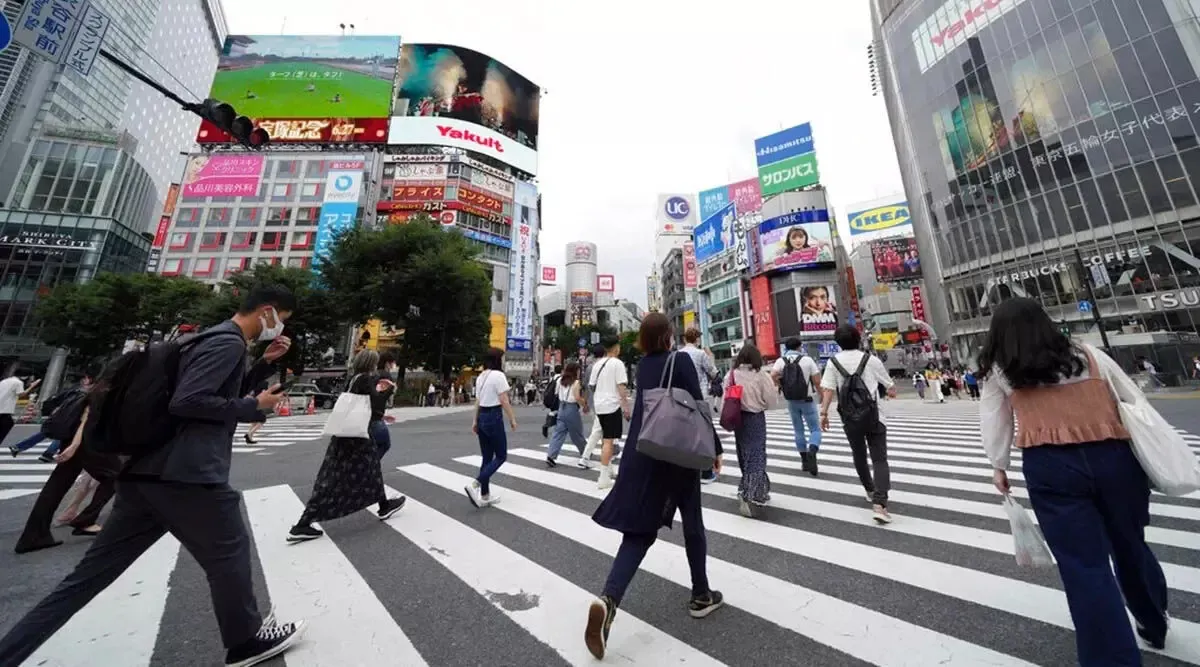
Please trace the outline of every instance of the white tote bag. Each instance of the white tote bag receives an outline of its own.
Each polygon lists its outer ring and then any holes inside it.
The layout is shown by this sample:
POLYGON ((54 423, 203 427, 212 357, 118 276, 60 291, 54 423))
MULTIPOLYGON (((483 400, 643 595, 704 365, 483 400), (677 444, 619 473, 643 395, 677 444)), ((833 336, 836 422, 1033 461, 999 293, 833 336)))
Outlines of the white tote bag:
MULTIPOLYGON (((354 438, 369 439, 369 425, 371 414, 370 396, 365 394, 354 394, 347 391, 340 394, 330 415, 326 422, 322 433, 324 437, 354 438)), ((348 390, 353 385, 358 376, 354 376, 347 386, 348 390)))
POLYGON ((1014 540, 1014 552, 1018 566, 1028 567, 1049 566, 1054 564, 1054 560, 1042 533, 1033 521, 1025 508, 1021 505, 1010 495, 1006 494, 1003 499, 1003 506, 1008 516, 1014 540))
POLYGON ((1200 490, 1200 462, 1182 437, 1148 401, 1134 382, 1123 372, 1113 372, 1104 364, 1102 372, 1117 403, 1121 421, 1130 434, 1133 452, 1155 490, 1170 496, 1183 496, 1200 490))

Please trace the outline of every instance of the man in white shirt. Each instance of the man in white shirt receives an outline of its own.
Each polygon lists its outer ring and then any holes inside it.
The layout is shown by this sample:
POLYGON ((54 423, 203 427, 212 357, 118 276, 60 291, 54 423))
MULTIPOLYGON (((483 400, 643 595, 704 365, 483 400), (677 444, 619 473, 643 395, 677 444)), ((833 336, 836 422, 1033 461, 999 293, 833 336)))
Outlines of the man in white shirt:
POLYGON ((601 468, 597 486, 603 490, 611 487, 613 482, 611 467, 614 442, 623 435, 623 420, 630 417, 630 406, 627 387, 628 379, 624 363, 619 359, 620 349, 619 340, 614 337, 604 341, 607 357, 593 366, 588 384, 596 388, 589 399, 601 426, 602 438, 601 468))
POLYGON ((25 398, 40 384, 40 380, 33 381, 29 388, 25 388, 22 380, 14 375, 15 367, 10 369, 7 377, 0 381, 0 443, 4 440, 12 429, 15 423, 14 415, 17 409, 18 400, 25 398))
POLYGON ((839 414, 843 419, 843 429, 848 441, 856 471, 873 506, 875 521, 881 524, 891 523, 891 518, 887 508, 887 498, 890 487, 890 469, 887 462, 886 429, 882 412, 878 406, 878 389, 881 385, 887 389, 888 396, 894 398, 896 394, 894 383, 882 361, 860 349, 862 336, 854 326, 840 325, 835 332, 835 341, 842 349, 827 363, 821 383, 824 394, 821 405, 821 427, 827 430, 829 426, 829 409, 836 393, 839 400, 839 414), (855 420, 849 419, 851 402, 846 399, 856 399, 875 404, 867 417, 855 420), (861 377, 861 385, 849 379, 855 376, 861 377), (868 453, 872 463, 868 467, 868 453))
POLYGON ((785 353, 771 368, 771 373, 786 399, 794 433, 795 445, 802 458, 802 469, 814 477, 818 475, 817 455, 821 442, 822 433, 818 413, 818 405, 814 398, 822 381, 820 370, 814 360, 804 352, 800 338, 792 337, 785 342, 785 353), (806 424, 809 432, 808 438, 805 432, 806 424))
MULTIPOLYGON (((703 404, 712 407, 710 392, 711 383, 717 376, 717 370, 708 352, 700 348, 699 344, 702 334, 698 329, 690 328, 684 333, 685 344, 680 351, 689 355, 696 369, 702 394, 704 398, 703 404)), ((716 483, 717 475, 713 469, 701 472, 701 483, 706 484, 716 483)))
MULTIPOLYGON (((592 469, 591 458, 595 448, 601 444, 603 434, 598 414, 596 415, 583 452, 576 465, 581 469, 592 469)), ((607 353, 605 347, 598 343, 589 349, 591 361, 586 367, 586 371, 582 377, 587 379, 588 383, 584 390, 585 398, 592 395, 596 389, 592 383, 594 376, 593 372, 598 364, 603 363, 607 353)))

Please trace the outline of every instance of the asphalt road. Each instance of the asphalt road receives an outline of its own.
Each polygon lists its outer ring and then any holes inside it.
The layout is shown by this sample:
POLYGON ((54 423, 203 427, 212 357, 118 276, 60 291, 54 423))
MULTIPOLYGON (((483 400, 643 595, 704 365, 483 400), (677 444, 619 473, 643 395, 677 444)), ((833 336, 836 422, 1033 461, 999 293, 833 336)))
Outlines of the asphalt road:
MULTIPOLYGON (((1018 569, 1011 554, 1011 539, 977 443, 977 410, 967 402, 939 406, 903 400, 889 405, 894 524, 884 528, 873 526, 840 434, 827 434, 819 479, 800 475, 785 412, 772 413, 769 425, 772 507, 761 522, 740 517, 731 495, 738 481, 734 459, 720 484, 705 487, 710 580, 728 599, 727 608, 700 622, 686 616, 688 577, 679 530, 662 532, 622 605, 609 644, 615 664, 841 665, 1074 665, 1074 638, 1055 571, 1018 569)), ((284 621, 301 616, 311 622, 305 645, 269 665, 588 665, 580 638, 587 600, 602 588, 619 536, 596 526, 588 518, 603 494, 595 489, 595 473, 576 470, 570 444, 554 470, 545 468, 540 409, 519 408, 520 430, 509 435, 510 459, 496 479, 503 502, 481 511, 469 506, 461 490, 479 455, 468 412, 408 411, 391 429, 394 446, 384 461, 385 482, 410 498, 409 506, 385 525, 367 512, 324 524, 328 539, 289 547, 281 540, 308 494, 325 450, 316 419, 301 417, 271 421, 257 447, 239 443, 231 482, 246 493, 246 507, 256 544, 255 577, 261 608, 274 604, 284 621)), ((203 573, 188 555, 181 555, 134 567, 129 578, 113 585, 118 595, 98 599, 45 647, 38 665, 218 666, 223 655, 203 573)), ((1175 633, 1165 655, 1145 652, 1146 665, 1200 664, 1200 500, 1155 498, 1150 542, 1169 569, 1175 633)), ((29 495, 0 501, 0 634, 59 581, 88 547, 85 539, 65 535, 63 547, 19 557, 10 552, 34 498, 29 495)), ((1190 399, 1155 402, 1173 424, 1200 435, 1200 403, 1190 399)), ((36 488, 36 483, 5 484, 0 465, 0 488, 36 488)))

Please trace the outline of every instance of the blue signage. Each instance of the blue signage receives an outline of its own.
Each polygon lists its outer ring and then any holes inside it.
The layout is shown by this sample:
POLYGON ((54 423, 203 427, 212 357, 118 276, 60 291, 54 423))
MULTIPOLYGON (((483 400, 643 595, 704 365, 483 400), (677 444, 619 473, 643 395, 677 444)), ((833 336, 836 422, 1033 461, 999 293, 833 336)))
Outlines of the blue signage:
POLYGON ((827 209, 813 209, 815 210, 799 211, 768 219, 763 221, 759 226, 760 233, 791 226, 817 222, 829 222, 830 218, 829 213, 827 209))
POLYGON ((506 342, 506 351, 519 351, 528 352, 532 350, 532 343, 529 339, 508 338, 506 342))
POLYGON ((730 201, 729 186, 723 186, 703 191, 699 193, 700 219, 705 220, 709 218, 718 211, 725 207, 730 201))
POLYGON ((862 211, 853 212, 846 218, 852 235, 866 234, 872 232, 890 229, 904 225, 911 224, 911 215, 907 201, 902 201, 862 211))
POLYGON ((311 264, 314 269, 323 261, 336 237, 343 232, 353 227, 357 216, 362 177, 362 171, 336 171, 329 174, 326 183, 326 194, 320 212, 320 217, 314 239, 314 253, 311 264))
POLYGON ((512 244, 511 240, 500 236, 459 226, 454 227, 465 237, 485 243, 505 248, 512 249, 512 244))
POLYGON ((693 239, 696 262, 703 262, 719 254, 734 245, 733 230, 735 215, 735 207, 734 203, 728 203, 700 223, 694 230, 693 239))
POLYGON ((690 214, 690 206, 686 199, 682 197, 675 196, 669 198, 665 204, 665 212, 671 218, 677 220, 685 220, 690 214))
POLYGON ((1092 311, 1093 307, 1090 301, 1086 300, 1078 301, 1078 311, 1082 313, 1089 313, 1092 311))
POLYGON ((811 127, 808 122, 755 140, 755 148, 757 165, 761 167, 801 155, 812 153, 815 149, 811 127))
POLYGON ((11 44, 12 38, 12 31, 7 19, 4 15, 0 14, 0 51, 6 48, 11 44))

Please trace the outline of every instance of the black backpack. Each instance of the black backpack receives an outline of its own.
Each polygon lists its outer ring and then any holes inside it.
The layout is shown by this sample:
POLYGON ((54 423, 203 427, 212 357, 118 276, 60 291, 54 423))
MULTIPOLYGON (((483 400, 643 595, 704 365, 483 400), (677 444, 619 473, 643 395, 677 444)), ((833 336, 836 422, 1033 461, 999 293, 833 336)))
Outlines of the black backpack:
POLYGON ((868 387, 863 379, 862 374, 871 356, 864 352, 861 362, 853 374, 847 372, 837 359, 831 357, 830 361, 845 379, 838 391, 838 412, 844 424, 863 429, 874 427, 879 421, 878 405, 874 397, 874 392, 868 387))
POLYGON ((790 359, 785 357, 781 380, 782 390, 785 400, 804 401, 810 399, 809 385, 810 381, 804 374, 801 362, 803 356, 796 356, 790 359))
POLYGON ((64 448, 70 444, 74 437, 83 416, 83 412, 87 405, 88 393, 82 390, 76 388, 59 393, 51 399, 54 403, 49 416, 41 425, 41 432, 44 436, 62 442, 64 448))
POLYGON ((558 410, 560 406, 560 401, 557 395, 557 389, 559 382, 560 376, 554 376, 544 390, 543 400, 543 404, 546 409, 553 412, 558 410))
POLYGON ((211 329, 190 337, 154 344, 145 349, 129 351, 108 365, 100 382, 100 387, 92 392, 85 436, 93 450, 99 453, 141 457, 167 444, 176 435, 181 420, 169 413, 169 406, 178 378, 181 354, 187 346, 214 335, 239 335, 232 331, 211 329))

